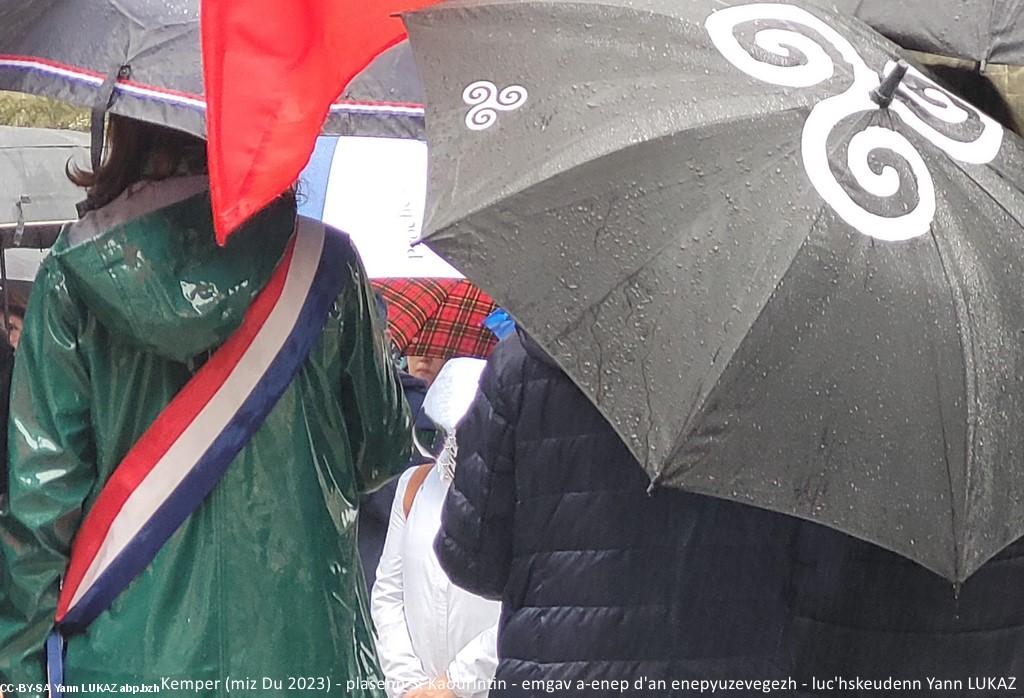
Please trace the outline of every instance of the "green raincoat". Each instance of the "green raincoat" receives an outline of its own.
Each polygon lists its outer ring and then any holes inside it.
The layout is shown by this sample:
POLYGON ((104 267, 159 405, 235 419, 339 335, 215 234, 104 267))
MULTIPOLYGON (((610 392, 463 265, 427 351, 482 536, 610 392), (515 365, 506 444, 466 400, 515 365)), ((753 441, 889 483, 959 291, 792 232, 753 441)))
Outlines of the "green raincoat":
MULTIPOLYGON (((376 488, 405 466, 410 446, 407 410, 375 316, 370 286, 353 248, 339 263, 350 277, 304 367, 210 496, 167 542, 152 563, 84 633, 69 638, 65 664, 65 684, 163 684, 161 695, 226 695, 228 680, 255 682, 259 692, 235 687, 231 695, 282 695, 311 678, 332 682, 338 695, 384 695, 380 690, 344 690, 380 681, 356 541, 356 514, 360 493, 376 488)), ((189 177, 142 185, 64 231, 41 269, 30 301, 13 380, 9 434, 10 497, 0 525, 0 673, 4 682, 43 683, 42 645, 53 621, 60 578, 81 519, 120 460, 202 362, 238 326, 249 303, 270 276, 295 225, 294 204, 280 202, 269 207, 221 249, 215 245, 205 178, 189 177)))

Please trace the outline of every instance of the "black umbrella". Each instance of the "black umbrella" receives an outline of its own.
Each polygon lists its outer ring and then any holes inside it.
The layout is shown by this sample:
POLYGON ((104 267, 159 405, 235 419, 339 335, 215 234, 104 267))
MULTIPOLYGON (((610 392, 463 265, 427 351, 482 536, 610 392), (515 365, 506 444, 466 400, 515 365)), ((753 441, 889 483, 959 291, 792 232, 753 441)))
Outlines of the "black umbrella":
POLYGON ((423 119, 423 90, 408 41, 403 41, 380 55, 351 81, 342 96, 343 103, 335 109, 329 122, 330 131, 344 135, 377 137, 425 139, 425 129, 423 119), (359 112, 360 104, 369 108, 359 112))
POLYGON ((1017 65, 1024 65, 1024 3, 1016 0, 818 0, 823 5, 844 13, 852 14, 905 48, 975 61, 1017 65))
MULTIPOLYGON (((0 0, 0 89, 25 92, 92 107, 108 108, 115 113, 172 127, 205 137, 205 107, 201 69, 198 0, 0 0)), ((385 102, 356 87, 352 99, 339 101, 332 108, 324 131, 344 135, 379 135, 383 121, 399 135, 409 135, 422 128, 422 109, 419 105, 385 102)), ((256 79, 252 89, 260 89, 256 79)))
POLYGON ((898 48, 862 24, 813 6, 646 0, 593 3, 530 0, 441 6, 405 19, 427 92, 430 175, 425 240, 514 314, 600 408, 658 485, 678 486, 811 519, 892 549, 953 580, 963 580, 1006 544, 1024 534, 1024 284, 1024 169, 1020 140, 912 68, 901 79, 898 48))

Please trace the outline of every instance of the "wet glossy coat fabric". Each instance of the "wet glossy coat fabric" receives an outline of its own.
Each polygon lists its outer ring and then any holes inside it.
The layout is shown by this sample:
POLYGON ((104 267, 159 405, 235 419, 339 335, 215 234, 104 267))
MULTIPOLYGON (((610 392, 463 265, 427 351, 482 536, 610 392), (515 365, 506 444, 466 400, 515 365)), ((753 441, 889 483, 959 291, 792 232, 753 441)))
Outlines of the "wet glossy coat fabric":
POLYGON ((424 230, 427 243, 496 299, 560 364, 610 421, 655 482, 804 517, 896 551, 951 580, 962 580, 1024 533, 1024 346, 1019 332, 1024 325, 1024 148, 1020 139, 912 69, 898 85, 887 107, 877 92, 901 50, 860 22, 806 3, 747 3, 718 0, 601 2, 452 3, 405 18, 427 95, 430 182, 424 230))
MULTIPOLYGON (((160 683, 163 677, 222 681, 205 695, 222 695, 225 676, 330 676, 337 681, 380 678, 367 613, 367 598, 356 548, 356 519, 359 497, 402 469, 409 454, 408 417, 375 313, 369 285, 354 249, 340 263, 350 277, 305 365, 211 495, 172 536, 149 566, 83 634, 70 637, 64 673, 67 683, 160 683)), ((39 682, 44 674, 40 647, 52 623, 59 579, 78 523, 119 460, 211 351, 227 338, 277 263, 295 224, 294 204, 280 201, 259 215, 225 249, 215 246, 205 178, 183 178, 142 186, 65 231, 42 268, 31 299, 15 371, 11 410, 10 504, 2 519, 2 602, 0 606, 0 672, 5 680, 39 682)))

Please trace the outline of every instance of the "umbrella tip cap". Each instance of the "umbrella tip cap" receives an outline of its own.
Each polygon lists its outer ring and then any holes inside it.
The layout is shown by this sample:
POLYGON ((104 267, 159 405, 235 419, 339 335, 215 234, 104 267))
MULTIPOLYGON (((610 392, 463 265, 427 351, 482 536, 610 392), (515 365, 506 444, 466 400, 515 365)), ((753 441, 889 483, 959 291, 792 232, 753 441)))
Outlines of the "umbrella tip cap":
POLYGON ((879 86, 871 91, 870 95, 872 100, 882 108, 888 108, 895 96, 896 90, 908 71, 909 67, 906 61, 901 59, 886 73, 879 86))

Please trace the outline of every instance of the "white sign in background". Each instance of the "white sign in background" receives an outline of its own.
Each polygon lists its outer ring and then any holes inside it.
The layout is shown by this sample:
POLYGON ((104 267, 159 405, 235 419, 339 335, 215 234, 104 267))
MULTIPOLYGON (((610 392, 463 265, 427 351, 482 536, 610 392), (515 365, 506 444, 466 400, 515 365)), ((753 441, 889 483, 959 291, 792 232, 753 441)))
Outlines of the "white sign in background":
POLYGON ((323 213, 324 222, 348 233, 359 252, 370 278, 463 278, 460 273, 424 245, 411 246, 420 236, 425 200, 427 172, 427 148, 425 143, 415 140, 391 138, 340 137, 332 159, 323 213))

